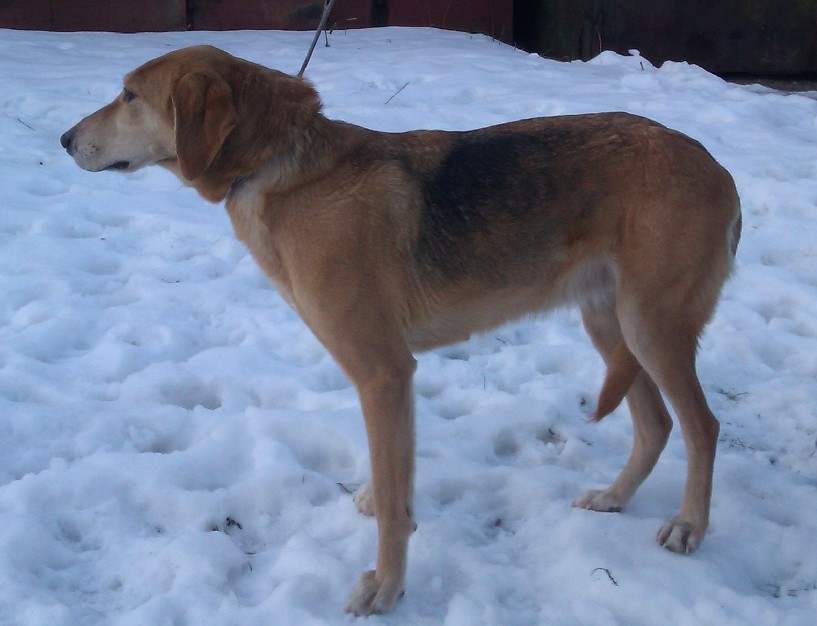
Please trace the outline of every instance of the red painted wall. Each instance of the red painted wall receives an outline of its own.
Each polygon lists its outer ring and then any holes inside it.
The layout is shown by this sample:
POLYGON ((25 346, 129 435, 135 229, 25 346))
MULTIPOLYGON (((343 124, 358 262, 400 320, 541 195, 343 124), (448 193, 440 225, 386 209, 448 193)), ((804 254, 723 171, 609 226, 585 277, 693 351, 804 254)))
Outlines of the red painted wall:
POLYGON ((7 28, 58 31, 81 31, 85 30, 100 31, 133 32, 179 30, 187 30, 186 11, 186 0, 158 0, 147 2, 143 0, 3 0, 0 4, 0 27, 7 28))
MULTIPOLYGON (((129 32, 196 29, 201 30, 265 29, 312 30, 317 27, 325 0, 7 0, 0 0, 0 27, 60 31, 83 30, 129 32)), ((391 25, 433 27, 484 33, 507 42, 513 41, 513 0, 337 0, 328 24, 330 28, 354 28, 391 25)))
POLYGON ((195 0, 189 3, 191 28, 197 30, 231 30, 254 29, 296 30, 313 30, 318 26, 324 5, 323 0, 195 0))
POLYGON ((388 20, 390 25, 401 26, 431 26, 444 29, 483 33, 506 42, 512 42, 513 34, 513 0, 498 0, 478 2, 470 0, 428 0, 424 1, 400 0, 391 0, 388 4, 388 20))

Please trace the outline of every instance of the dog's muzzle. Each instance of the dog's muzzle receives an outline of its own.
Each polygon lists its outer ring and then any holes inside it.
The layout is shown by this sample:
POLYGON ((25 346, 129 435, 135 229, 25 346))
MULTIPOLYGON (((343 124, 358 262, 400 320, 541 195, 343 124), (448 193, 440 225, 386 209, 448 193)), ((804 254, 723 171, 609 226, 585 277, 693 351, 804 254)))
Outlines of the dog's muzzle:
MULTIPOLYGON (((75 140, 75 128, 73 128, 62 134, 60 138, 60 143, 63 148, 65 148, 69 155, 77 159, 77 153, 75 140)), ((101 168, 103 170, 127 170, 130 166, 130 161, 120 160, 101 168)), ((85 169, 90 169, 81 163, 79 165, 85 169)), ((99 171, 97 168, 92 171, 99 171)))
POLYGON ((71 149, 73 137, 74 134, 72 129, 61 135, 60 140, 60 144, 71 154, 71 149))

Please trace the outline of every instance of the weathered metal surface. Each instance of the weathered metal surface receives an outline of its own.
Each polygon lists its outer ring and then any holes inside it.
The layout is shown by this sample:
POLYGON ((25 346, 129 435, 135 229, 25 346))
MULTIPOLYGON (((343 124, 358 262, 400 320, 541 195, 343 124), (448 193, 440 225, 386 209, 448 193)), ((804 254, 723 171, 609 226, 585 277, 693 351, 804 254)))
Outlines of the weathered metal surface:
POLYGON ((318 25, 324 5, 323 0, 194 0, 190 5, 190 16, 191 28, 198 30, 281 29, 292 30, 313 30, 318 25))
POLYGON ((386 0, 336 0, 328 25, 328 29, 362 28, 374 26, 385 26, 386 22, 382 19, 383 9, 386 5, 386 0))
POLYGON ((164 0, 149 2, 142 0, 0 0, 0 27, 7 28, 59 31, 96 31, 133 32, 186 30, 186 0, 164 0))
POLYGON ((388 0, 388 24, 399 26, 429 26, 438 28, 488 34, 492 37, 509 43, 513 41, 513 0, 489 0, 485 1, 463 0, 388 0))

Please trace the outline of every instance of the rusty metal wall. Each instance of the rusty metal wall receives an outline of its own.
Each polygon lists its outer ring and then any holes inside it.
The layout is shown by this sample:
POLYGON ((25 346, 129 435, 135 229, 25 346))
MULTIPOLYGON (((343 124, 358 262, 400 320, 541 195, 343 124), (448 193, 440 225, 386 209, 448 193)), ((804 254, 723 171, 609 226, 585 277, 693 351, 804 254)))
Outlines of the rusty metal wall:
POLYGON ((319 22, 324 6, 323 0, 194 0, 188 3, 189 11, 188 15, 191 29, 200 30, 234 30, 249 29, 314 30, 319 22))
MULTIPOLYGON (((196 29, 201 30, 264 29, 311 30, 317 26, 325 0, 20 0, 0 0, 0 27, 60 31, 82 30, 128 32, 196 29)), ((328 26, 336 28, 355 28, 387 25, 426 26, 483 33, 511 43, 513 32, 513 0, 337 0, 328 26)))
POLYGON ((388 24, 396 26, 430 26, 438 28, 488 34, 492 37, 509 43, 513 42, 513 0, 491 0, 479 2, 471 0, 427 0, 423 1, 401 0, 389 0, 387 4, 388 10, 388 24))
POLYGON ((187 29, 187 0, 0 0, 0 27, 7 28, 55 31, 86 31, 143 32, 187 29))
POLYGON ((430 27, 476 33, 482 33, 509 43, 513 43, 513 14, 514 0, 337 0, 329 24, 337 28, 351 28, 377 26, 409 26, 430 27))

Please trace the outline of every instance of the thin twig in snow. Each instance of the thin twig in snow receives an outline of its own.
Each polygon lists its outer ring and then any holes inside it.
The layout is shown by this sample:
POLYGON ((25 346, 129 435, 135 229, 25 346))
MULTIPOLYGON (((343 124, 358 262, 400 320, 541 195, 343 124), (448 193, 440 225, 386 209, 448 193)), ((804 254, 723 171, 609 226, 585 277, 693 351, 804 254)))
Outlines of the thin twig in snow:
POLYGON ((403 86, 398 89, 384 104, 384 105, 388 105, 394 98, 408 86, 409 82, 406 82, 403 86))
POLYGON ((597 571, 602 571, 606 573, 609 579, 615 586, 619 586, 617 581, 616 580, 612 575, 609 569, 601 567, 599 567, 594 569, 591 573, 591 575, 595 573, 597 571))

